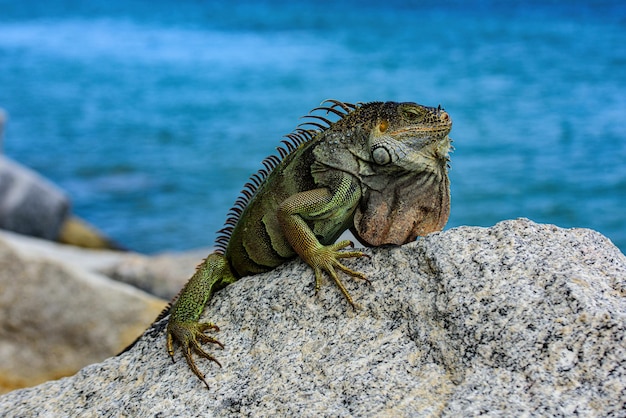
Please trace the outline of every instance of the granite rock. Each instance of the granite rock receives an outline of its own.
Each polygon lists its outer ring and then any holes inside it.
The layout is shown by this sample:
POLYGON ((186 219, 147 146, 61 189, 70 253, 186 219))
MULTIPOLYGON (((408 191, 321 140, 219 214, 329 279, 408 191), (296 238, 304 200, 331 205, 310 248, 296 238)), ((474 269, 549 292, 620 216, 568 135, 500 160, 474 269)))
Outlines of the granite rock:
POLYGON ((152 255, 148 255, 131 252, 123 252, 104 249, 83 248, 71 245, 66 245, 0 230, 0 238, 23 253, 28 254, 35 259, 45 259, 62 262, 78 269, 106 276, 117 281, 131 285, 163 299, 170 300, 175 296, 193 273, 197 265, 211 251, 209 248, 192 250, 184 252, 168 252, 152 255))
POLYGON ((8 119, 6 111, 4 109, 0 108, 0 151, 2 151, 3 145, 4 130, 7 119, 8 119))
POLYGON ((101 268, 99 272, 119 281, 129 284, 163 299, 171 300, 180 290, 194 273, 197 265, 212 251, 207 248, 180 252, 168 252, 149 256, 135 253, 127 253, 119 257, 117 262, 101 268))
POLYGON ((70 204, 69 199, 63 191, 56 186, 33 171, 5 157, 0 154, 0 228, 24 234, 51 240, 56 239, 66 218, 70 212, 70 204))
MULTIPOLYGON (((25 235, 82 247, 102 249, 122 249, 119 245, 112 241, 94 226, 71 214, 71 202, 65 192, 51 182, 32 170, 0 154, 0 229, 14 232, 25 235)), ((2 139, 2 132, 3 114, 0 108, 0 142, 2 139)))
POLYGON ((352 311, 334 285, 328 283, 314 296, 312 272, 300 261, 291 262, 269 273, 243 279, 219 292, 204 315, 220 325, 219 339, 226 345, 224 351, 209 347, 222 363, 223 369, 200 358, 197 363, 207 374, 209 392, 190 371, 178 351, 174 365, 165 353, 164 320, 146 334, 130 352, 86 367, 73 376, 0 396, 0 415, 13 416, 312 416, 570 416, 619 416, 626 406, 626 258, 606 237, 586 229, 563 229, 522 219, 502 222, 490 228, 462 227, 434 234, 399 248, 366 249, 373 258, 348 261, 350 266, 366 273, 373 285, 346 278, 345 285, 362 308, 352 311))
POLYGON ((68 248, 65 253, 55 244, 2 231, 0 235, 0 393, 10 390, 73 374, 85 365, 98 362, 117 353, 140 335, 164 307, 165 302, 136 289, 87 270, 72 262, 72 254, 76 258, 85 253, 68 248))

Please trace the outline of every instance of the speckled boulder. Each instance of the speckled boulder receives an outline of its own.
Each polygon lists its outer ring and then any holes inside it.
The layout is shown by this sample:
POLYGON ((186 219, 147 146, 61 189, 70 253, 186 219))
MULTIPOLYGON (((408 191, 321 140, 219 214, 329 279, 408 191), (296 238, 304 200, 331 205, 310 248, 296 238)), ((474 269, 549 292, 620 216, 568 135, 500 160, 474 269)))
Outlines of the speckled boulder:
POLYGON ((33 171, 5 157, 0 154, 0 228, 31 236, 39 237, 50 240, 55 240, 58 236, 62 226, 70 211, 70 203, 68 198, 62 190, 33 171))
MULTIPOLYGON (((65 252, 57 244, 4 232, 0 234, 0 393, 17 388, 34 385, 52 379, 71 375, 86 365, 97 362, 117 353, 133 341, 158 314, 163 309, 165 302, 129 286, 90 271, 71 261, 89 252, 69 247, 65 252)), ((107 263, 106 259, 114 259, 115 254, 102 254, 101 262, 107 263)), ((6 415, 0 409, 0 416, 6 415)))
POLYGON ((222 361, 223 369, 200 358, 198 366, 208 374, 209 392, 190 371, 178 351, 175 364, 166 355, 162 321, 129 352, 85 368, 72 377, 0 396, 0 415, 101 416, 469 416, 488 414, 492 416, 609 416, 622 414, 626 403, 626 257, 602 235, 586 229, 563 229, 522 219, 502 222, 490 228, 463 227, 432 235, 400 248, 368 249, 373 259, 348 261, 350 266, 366 273, 372 284, 346 279, 347 288, 362 308, 352 311, 334 285, 329 283, 314 297, 312 271, 298 260, 269 273, 243 279, 218 293, 205 315, 220 325, 219 337, 226 349, 208 348, 222 361))

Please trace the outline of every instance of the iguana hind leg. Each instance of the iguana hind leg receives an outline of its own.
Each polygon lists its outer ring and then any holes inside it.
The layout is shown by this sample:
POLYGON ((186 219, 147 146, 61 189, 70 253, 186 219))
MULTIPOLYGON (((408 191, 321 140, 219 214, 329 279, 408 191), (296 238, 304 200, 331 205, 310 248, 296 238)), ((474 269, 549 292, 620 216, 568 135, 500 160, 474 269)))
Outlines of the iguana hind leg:
POLYGON ((172 306, 171 315, 167 327, 167 352, 174 361, 174 342, 178 343, 181 347, 185 358, 189 366, 196 376, 208 387, 205 377, 198 368, 193 358, 194 353, 209 360, 222 367, 218 360, 202 348, 201 343, 212 343, 224 348, 223 344, 216 339, 205 334, 207 330, 219 331, 218 326, 210 322, 204 323, 198 322, 201 314, 213 293, 220 288, 237 280, 232 274, 224 256, 218 253, 213 253, 206 258, 203 263, 199 265, 195 273, 185 286, 172 306))
POLYGON ((177 340, 181 347, 187 363, 196 376, 209 388, 204 375, 200 371, 195 363, 192 354, 194 353, 214 362, 221 367, 220 362, 210 354, 203 350, 200 343, 213 343, 218 345, 222 348, 224 348, 223 344, 217 340, 205 334, 204 331, 211 329, 219 332, 219 327, 211 323, 207 323, 187 322, 183 323, 177 322, 170 322, 172 326, 168 326, 167 339, 167 347, 168 353, 174 362, 174 352, 173 341, 177 340))

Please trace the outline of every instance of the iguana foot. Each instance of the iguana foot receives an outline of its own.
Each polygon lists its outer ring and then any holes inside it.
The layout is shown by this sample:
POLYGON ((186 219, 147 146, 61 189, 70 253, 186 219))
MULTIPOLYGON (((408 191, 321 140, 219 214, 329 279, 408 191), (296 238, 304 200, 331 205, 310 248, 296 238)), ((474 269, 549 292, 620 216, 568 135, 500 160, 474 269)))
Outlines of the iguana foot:
POLYGON ((217 359, 202 349, 200 343, 210 343, 217 344, 223 349, 224 345, 217 340, 205 334, 204 331, 209 330, 219 331, 219 329, 214 323, 178 322, 170 319, 167 328, 167 352, 174 362, 174 340, 180 344, 187 363, 196 376, 209 388, 204 376, 197 367, 191 353, 194 352, 200 356, 214 362, 221 367, 221 365, 217 359))
POLYGON ((328 246, 322 246, 317 248, 307 261, 313 267, 316 279, 315 284, 315 292, 319 292, 322 276, 322 271, 326 271, 337 285, 351 306, 356 309, 354 301, 336 273, 335 268, 338 269, 351 276, 366 281, 369 285, 371 283, 364 274, 353 270, 341 264, 338 260, 343 258, 364 257, 370 256, 360 251, 354 251, 340 252, 339 250, 349 246, 353 248, 354 244, 350 240, 345 240, 328 246))

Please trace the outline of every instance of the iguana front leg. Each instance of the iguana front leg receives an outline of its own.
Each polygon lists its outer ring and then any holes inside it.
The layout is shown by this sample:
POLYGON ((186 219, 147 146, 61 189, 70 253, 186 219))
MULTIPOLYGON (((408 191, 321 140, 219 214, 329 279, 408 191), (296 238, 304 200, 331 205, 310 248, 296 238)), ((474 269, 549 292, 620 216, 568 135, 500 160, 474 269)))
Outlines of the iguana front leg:
POLYGON ((314 290, 319 291, 323 271, 327 272, 340 289, 350 304, 355 307, 354 301, 339 278, 335 269, 339 269, 350 276, 370 282, 364 275, 345 266, 338 261, 343 258, 362 257, 367 255, 360 251, 340 252, 340 250, 353 244, 347 239, 331 245, 322 245, 314 232, 322 236, 334 235, 336 231, 343 232, 345 223, 352 218, 353 212, 360 198, 360 192, 355 181, 351 176, 346 175, 341 178, 334 194, 328 188, 320 188, 298 193, 291 196, 281 203, 277 212, 278 219, 286 239, 297 254, 314 269, 316 281, 314 290), (312 222, 315 231, 308 225, 312 222))

